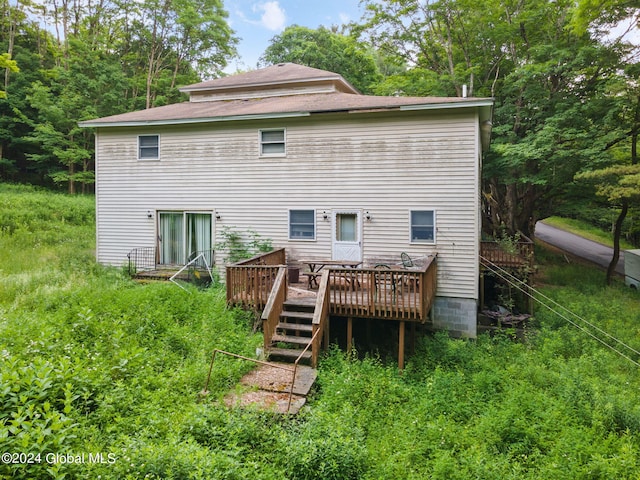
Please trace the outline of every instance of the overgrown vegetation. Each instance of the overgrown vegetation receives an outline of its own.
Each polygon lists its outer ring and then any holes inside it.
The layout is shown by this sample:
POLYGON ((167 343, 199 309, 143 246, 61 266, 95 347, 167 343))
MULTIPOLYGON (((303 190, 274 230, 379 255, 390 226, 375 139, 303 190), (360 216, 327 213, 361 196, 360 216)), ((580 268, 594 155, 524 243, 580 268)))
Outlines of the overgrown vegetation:
POLYGON ((221 230, 220 235, 223 241, 216 243, 216 250, 221 251, 226 253, 225 260, 226 263, 235 263, 252 257, 261 253, 266 253, 273 250, 272 239, 264 238, 254 230, 250 230, 246 232, 240 232, 228 226, 224 226, 221 230))
MULTIPOLYGON (((637 403, 640 368, 609 350, 543 308, 537 312, 537 329, 523 342, 513 342, 507 333, 474 341, 452 340, 442 333, 421 338, 402 375, 392 360, 370 357, 360 361, 334 349, 321 362, 316 390, 306 408, 295 418, 224 407, 219 401, 249 366, 222 356, 213 368, 211 394, 202 401, 200 397, 213 347, 252 356, 262 339, 252 334, 250 318, 243 312, 225 309, 222 288, 186 292, 171 284, 135 284, 116 270, 93 263, 93 199, 56 195, 26 188, 0 186, 0 271, 0 452, 42 454, 40 463, 0 464, 0 478, 235 479, 461 479, 636 478, 640 467, 640 408, 637 403), (85 453, 84 461, 59 461, 85 453)), ((640 296, 620 284, 603 287, 603 272, 583 267, 563 265, 552 256, 540 251, 541 277, 544 293, 639 350, 640 296)))

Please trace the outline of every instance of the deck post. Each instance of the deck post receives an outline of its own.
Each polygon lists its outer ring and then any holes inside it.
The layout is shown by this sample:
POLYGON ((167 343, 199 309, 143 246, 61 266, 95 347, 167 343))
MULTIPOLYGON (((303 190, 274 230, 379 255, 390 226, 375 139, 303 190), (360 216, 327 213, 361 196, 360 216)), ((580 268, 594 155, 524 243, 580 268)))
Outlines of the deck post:
POLYGON ((347 321, 347 351, 350 353, 352 349, 352 344, 353 324, 353 318, 348 316, 347 321))
POLYGON ((399 337, 398 358, 398 362, 399 370, 403 371, 404 367, 404 357, 405 335, 405 320, 400 321, 399 330, 399 337))
POLYGON ((330 338, 330 322, 328 319, 325 323, 324 340, 324 350, 325 352, 329 350, 330 338))

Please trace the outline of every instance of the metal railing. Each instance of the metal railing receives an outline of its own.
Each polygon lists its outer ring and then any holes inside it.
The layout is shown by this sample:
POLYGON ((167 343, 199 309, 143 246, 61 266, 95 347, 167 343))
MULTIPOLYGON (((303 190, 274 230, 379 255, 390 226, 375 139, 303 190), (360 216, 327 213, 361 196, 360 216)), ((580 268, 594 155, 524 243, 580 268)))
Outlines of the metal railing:
POLYGON ((302 352, 292 367, 284 365, 267 362, 228 352, 216 348, 213 352, 209 370, 205 384, 205 385, 201 393, 202 396, 208 395, 209 391, 208 389, 217 352, 218 353, 222 354, 235 358, 274 368, 276 368, 292 372, 292 379, 291 386, 288 393, 289 393, 287 408, 287 414, 290 410, 293 396, 298 364, 304 353, 309 348, 310 342, 306 349, 302 352))
POLYGON ((156 247, 140 247, 132 249, 127 255, 128 261, 128 271, 129 275, 135 275, 137 272, 156 269, 157 262, 156 247))
POLYGON ((215 249, 211 248, 212 249, 207 249, 193 252, 188 256, 186 264, 190 264, 195 268, 202 270, 207 270, 211 268, 214 264, 215 249))

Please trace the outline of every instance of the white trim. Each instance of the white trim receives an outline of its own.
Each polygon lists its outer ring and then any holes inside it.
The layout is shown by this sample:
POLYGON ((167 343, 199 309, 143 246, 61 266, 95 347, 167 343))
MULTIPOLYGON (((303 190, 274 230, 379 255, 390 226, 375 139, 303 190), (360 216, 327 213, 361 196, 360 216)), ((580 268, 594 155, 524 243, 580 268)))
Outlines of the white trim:
POLYGON ((435 245, 437 242, 436 231, 437 233, 437 212, 435 208, 424 207, 422 208, 413 208, 409 209, 408 214, 409 243, 416 245, 435 245), (412 221, 412 212, 433 212, 433 240, 413 240, 412 235, 412 230, 413 226, 412 221))
POLYGON ((405 105, 399 107, 401 111, 442 109, 461 108, 484 107, 490 107, 494 104, 492 100, 474 100, 466 101, 460 98, 460 101, 452 102, 446 102, 423 104, 405 105))

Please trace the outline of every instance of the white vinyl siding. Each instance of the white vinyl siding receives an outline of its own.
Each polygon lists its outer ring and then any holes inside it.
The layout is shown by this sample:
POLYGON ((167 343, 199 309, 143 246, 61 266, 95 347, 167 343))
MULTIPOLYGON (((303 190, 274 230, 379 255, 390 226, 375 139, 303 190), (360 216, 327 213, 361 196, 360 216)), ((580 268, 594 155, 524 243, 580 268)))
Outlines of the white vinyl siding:
MULTIPOLYGON (((217 211, 222 218, 213 225, 219 242, 222 228, 228 227, 240 232, 255 231, 278 247, 286 247, 290 263, 311 258, 331 258, 332 224, 330 214, 325 220, 323 212, 338 210, 369 211, 372 220, 362 223, 362 253, 365 267, 380 258, 400 261, 400 254, 404 251, 416 260, 438 253, 438 295, 477 299, 479 268, 478 264, 480 217, 478 120, 472 110, 459 113, 450 110, 437 112, 406 112, 393 115, 359 114, 338 114, 278 121, 286 130, 286 161, 261 158, 257 132, 272 130, 269 121, 248 121, 156 128, 162 139, 162 162, 146 163, 136 162, 137 137, 146 133, 144 128, 99 128, 97 146, 98 260, 120 266, 131 248, 155 245, 156 221, 147 218, 148 210, 217 211), (435 243, 410 242, 410 210, 432 210, 438 214, 435 243), (296 210, 315 210, 315 241, 306 242, 290 239, 289 213, 293 204, 296 210)), ((222 268, 224 255, 216 255, 217 267, 222 268)))

